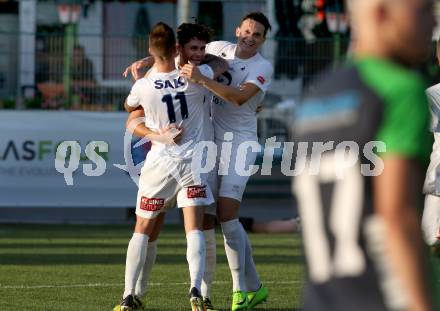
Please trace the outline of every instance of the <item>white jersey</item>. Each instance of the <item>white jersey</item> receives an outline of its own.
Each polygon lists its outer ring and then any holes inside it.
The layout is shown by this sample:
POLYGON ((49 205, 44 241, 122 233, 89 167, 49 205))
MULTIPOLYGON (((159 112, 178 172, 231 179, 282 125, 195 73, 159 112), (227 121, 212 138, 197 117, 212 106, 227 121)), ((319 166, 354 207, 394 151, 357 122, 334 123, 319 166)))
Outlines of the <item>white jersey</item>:
MULTIPOLYGON (((208 90, 207 89, 202 87, 203 88, 199 88, 200 92, 203 92, 203 96, 204 100, 203 102, 204 112, 204 116, 203 120, 204 124, 203 129, 203 140, 208 141, 214 141, 214 131, 212 122, 211 117, 211 104, 210 102, 212 97, 212 93, 208 90)), ((175 57, 175 64, 176 68, 179 68, 180 64, 180 56, 175 57)), ((154 66, 153 69, 154 71, 154 66)))
MULTIPOLYGON (((203 98, 204 98, 203 104, 204 110, 204 114, 203 123, 204 121, 203 130, 203 140, 206 141, 214 141, 214 130, 211 115, 212 115, 211 110, 211 104, 212 94, 210 91, 203 87, 199 87, 199 91, 204 93, 203 94, 203 98)), ((180 64, 180 56, 176 56, 175 59, 175 64, 176 68, 179 68, 180 64)), ((157 73, 157 68, 153 66, 151 69, 150 73, 157 73)))
POLYGON ((226 41, 216 41, 209 43, 206 47, 206 53, 212 54, 223 58, 229 62, 229 70, 220 76, 217 80, 224 84, 239 88, 241 84, 252 83, 259 87, 260 91, 246 103, 239 107, 223 100, 214 95, 212 103, 212 113, 216 140, 223 140, 225 132, 234 132, 234 142, 239 142, 257 139, 257 130, 256 109, 260 105, 271 82, 273 71, 273 66, 264 58, 259 53, 248 59, 240 59, 235 56, 237 45, 226 41))
POLYGON ((203 129, 204 136, 204 140, 207 141, 214 141, 214 129, 213 122, 211 117, 212 113, 211 108, 211 104, 210 102, 212 97, 212 93, 205 89, 206 91, 204 95, 205 100, 203 105, 204 107, 204 131, 203 129))
POLYGON ((132 107, 142 106, 145 113, 145 126, 156 132, 172 123, 181 125, 184 129, 182 138, 177 146, 166 145, 159 143, 154 143, 150 151, 167 155, 177 159, 186 159, 192 157, 194 148, 199 141, 204 140, 204 111, 203 102, 206 93, 201 86, 190 82, 179 76, 178 69, 168 73, 162 73, 152 70, 148 76, 138 80, 133 86, 127 100, 127 104, 132 107))
POLYGON ((440 83, 427 89, 426 93, 428 97, 431 113, 431 130, 434 135, 434 142, 430 159, 430 163, 427 172, 425 180, 424 191, 425 193, 430 194, 440 195, 440 179, 437 180, 437 169, 440 164, 440 121, 439 123, 440 115, 440 83))

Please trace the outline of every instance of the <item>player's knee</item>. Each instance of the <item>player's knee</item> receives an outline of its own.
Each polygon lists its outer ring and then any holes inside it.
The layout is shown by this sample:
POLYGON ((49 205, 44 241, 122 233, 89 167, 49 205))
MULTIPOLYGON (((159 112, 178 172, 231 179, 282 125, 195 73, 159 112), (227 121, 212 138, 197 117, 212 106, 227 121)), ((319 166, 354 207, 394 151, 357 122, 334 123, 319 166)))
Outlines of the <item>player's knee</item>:
POLYGON ((216 218, 216 216, 207 214, 204 215, 203 226, 203 230, 210 230, 215 228, 216 218))
POLYGON ((154 219, 149 219, 141 217, 137 217, 135 228, 134 232, 141 233, 148 235, 149 237, 152 233, 154 225, 154 219))
POLYGON ((238 212, 240 204, 240 202, 236 200, 228 198, 219 198, 217 211, 218 217, 220 222, 225 222, 234 219, 238 218, 238 212))

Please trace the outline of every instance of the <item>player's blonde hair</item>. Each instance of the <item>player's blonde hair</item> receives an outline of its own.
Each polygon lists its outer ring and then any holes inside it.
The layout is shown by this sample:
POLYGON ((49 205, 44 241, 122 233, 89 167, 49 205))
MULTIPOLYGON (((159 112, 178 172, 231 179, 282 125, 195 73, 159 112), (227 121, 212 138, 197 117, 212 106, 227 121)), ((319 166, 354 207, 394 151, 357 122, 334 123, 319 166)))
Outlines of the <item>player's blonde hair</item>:
POLYGON ((149 36, 149 45, 152 50, 156 53, 158 57, 166 58, 170 58, 174 57, 175 50, 176 40, 174 33, 171 27, 166 24, 162 22, 158 22, 152 29, 149 36))

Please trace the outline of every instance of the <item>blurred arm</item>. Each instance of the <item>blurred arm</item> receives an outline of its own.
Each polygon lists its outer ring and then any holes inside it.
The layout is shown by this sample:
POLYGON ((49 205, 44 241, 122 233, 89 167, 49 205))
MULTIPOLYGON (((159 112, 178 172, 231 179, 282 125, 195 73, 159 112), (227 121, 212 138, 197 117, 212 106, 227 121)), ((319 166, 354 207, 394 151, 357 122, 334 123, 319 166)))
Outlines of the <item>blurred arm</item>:
POLYGON ((403 285, 403 289, 407 292, 411 311, 425 311, 432 310, 432 305, 430 299, 430 292, 428 286, 427 272, 423 255, 423 244, 417 208, 417 193, 421 187, 422 175, 416 162, 400 156, 391 154, 383 157, 385 170, 382 174, 374 178, 374 205, 376 211, 384 222, 385 228, 385 235, 387 251, 393 267, 403 285))

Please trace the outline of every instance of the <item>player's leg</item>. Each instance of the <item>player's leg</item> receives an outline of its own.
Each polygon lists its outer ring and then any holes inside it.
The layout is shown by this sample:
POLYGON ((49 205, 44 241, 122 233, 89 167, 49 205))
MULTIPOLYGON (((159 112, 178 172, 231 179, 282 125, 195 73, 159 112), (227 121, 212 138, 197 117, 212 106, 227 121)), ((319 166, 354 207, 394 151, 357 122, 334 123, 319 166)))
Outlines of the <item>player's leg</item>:
POLYGON ((232 310, 246 310, 248 306, 247 291, 245 276, 245 259, 246 238, 243 232, 242 227, 238 220, 238 213, 240 202, 231 198, 223 197, 219 197, 218 202, 218 216, 221 224, 224 240, 225 251, 231 273, 233 285, 232 310))
MULTIPOLYGON (((215 235, 216 215, 216 203, 214 202, 206 207, 203 222, 203 232, 205 237, 206 257, 205 270, 202 281, 201 292, 206 310, 207 311, 216 311, 211 300, 211 290, 213 281, 215 276, 216 264, 216 239, 215 235)), ((214 200, 217 196, 218 180, 217 171, 215 168, 204 177, 212 192, 214 200)))
POLYGON ((119 305, 114 308, 114 310, 127 311, 132 311, 135 305, 134 298, 135 286, 141 270, 144 265, 147 255, 149 235, 150 235, 153 229, 155 221, 154 215, 152 218, 144 218, 138 215, 137 218, 134 232, 127 249, 125 273, 125 283, 122 301, 119 305))
POLYGON ((201 284, 205 268, 205 261, 206 255, 205 240, 202 228, 203 228, 202 224, 203 220, 204 207, 200 206, 187 206, 182 209, 184 217, 184 222, 187 241, 187 259, 189 268, 191 285, 190 286, 190 302, 194 311, 204 311, 203 300, 201 294, 201 284))
POLYGON ((139 189, 137 197, 136 212, 137 218, 133 237, 130 241, 127 252, 125 276, 125 287, 121 304, 119 309, 114 308, 121 311, 130 310, 134 310, 135 288, 142 269, 145 263, 147 257, 149 237, 152 233, 155 226, 156 220, 162 209, 174 198, 176 189, 175 184, 170 180, 167 172, 157 162, 150 159, 144 166, 142 170, 139 182, 139 189))
POLYGON ((428 194, 425 198, 425 202, 422 220, 422 227, 424 234, 426 243, 431 246, 440 244, 440 197, 433 195, 428 194))
MULTIPOLYGON (((233 281, 233 297, 232 310, 243 310, 248 308, 249 300, 247 293, 249 291, 257 292, 262 287, 255 266, 252 256, 252 250, 247 235, 238 219, 240 204, 249 176, 236 171, 238 167, 242 167, 247 168, 255 162, 256 154, 251 153, 243 154, 237 152, 238 147, 233 145, 228 174, 221 177, 219 192, 218 207, 218 216, 220 220, 224 237, 225 247, 233 281)), ((220 167, 225 160, 220 159, 220 167)))
POLYGON ((245 277, 247 289, 248 306, 248 310, 252 309, 259 304, 266 301, 268 296, 268 288, 264 287, 260 280, 253 258, 251 245, 247 235, 243 227, 240 227, 245 237, 245 277))
MULTIPOLYGON (((241 226, 238 220, 238 214, 241 200, 248 177, 240 175, 236 173, 235 166, 237 159, 237 145, 232 145, 231 151, 229 157, 228 152, 223 152, 223 147, 220 152, 218 162, 219 184, 217 206, 217 213, 221 226, 224 239, 225 250, 231 272, 234 292, 246 292, 246 287, 244 270, 245 272, 245 238, 241 230, 241 226)), ((217 146, 223 146, 221 141, 217 141, 217 146)))
POLYGON ((191 306, 193 311, 205 311, 203 300, 201 294, 201 284, 205 269, 206 255, 206 247, 203 229, 203 222, 205 207, 214 203, 213 195, 205 177, 201 176, 195 176, 191 162, 182 162, 178 167, 180 179, 178 183, 180 188, 177 194, 177 205, 182 208, 184 219, 184 224, 187 241, 187 258, 190 275, 191 284, 189 293, 191 306))
POLYGON ((205 212, 203 223, 203 231, 205 239, 206 255, 205 270, 202 281, 201 289, 201 293, 203 297, 205 306, 207 311, 214 311, 215 309, 210 299, 211 295, 211 289, 213 281, 215 276, 216 264, 216 249, 215 226, 216 219, 215 212, 215 205, 211 205, 205 212), (208 210, 209 209, 213 210, 213 212, 209 213, 208 210))
POLYGON ((166 213, 160 213, 157 218, 153 229, 150 235, 147 250, 147 254, 144 266, 142 268, 137 281, 135 289, 135 298, 140 299, 141 303, 145 296, 148 286, 148 282, 151 272, 152 268, 155 262, 157 253, 157 239, 158 237, 164 222, 166 213))

